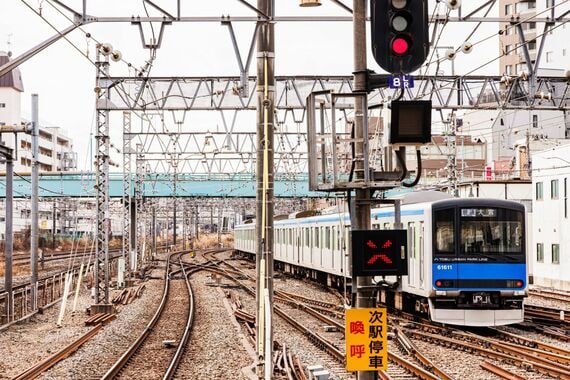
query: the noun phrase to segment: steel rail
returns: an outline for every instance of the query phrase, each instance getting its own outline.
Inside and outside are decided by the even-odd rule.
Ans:
[[[534,340],[527,337],[516,335],[505,331],[499,330],[495,328],[489,328],[493,331],[501,336],[504,340],[513,342],[514,343],[546,351],[565,356],[570,357],[570,350],[566,350],[562,348],[546,343]]]
[[[426,333],[418,331],[408,330],[407,333],[425,341],[430,341],[450,346],[455,346],[484,356],[515,363],[518,366],[522,368],[531,363],[537,371],[558,377],[562,379],[570,379],[570,370],[565,366],[543,360],[539,360],[531,355],[526,355],[514,349],[507,350],[503,349],[502,351],[508,351],[507,353],[498,351],[497,346],[488,348],[461,340],[444,337],[434,334]]]
[[[170,273],[170,263],[173,256],[177,254],[181,254],[181,252],[173,252],[168,256],[164,278],[165,284],[163,288],[163,293],[160,304],[151,320],[141,334],[135,341],[112,366],[103,376],[100,380],[110,380],[118,376],[122,369],[125,368],[128,362],[140,348],[144,342],[148,337],[159,321],[168,299],[168,297],[170,286],[170,281],[169,277]]]
[[[342,352],[334,345],[316,333],[307,328],[286,313],[278,307],[274,306],[274,312],[305,335],[311,340],[318,344],[321,344],[325,351],[338,361],[344,364],[345,360],[345,354]],[[232,277],[221,269],[217,270],[209,267],[203,267],[202,270],[214,271],[221,274],[243,287],[246,291],[252,295],[255,295],[255,290],[244,284],[240,281]],[[233,268],[234,271],[240,272],[238,269],[224,261],[225,264]],[[317,313],[322,317],[329,319],[321,314]],[[250,277],[243,273],[241,274]]]
[[[570,293],[563,293],[546,290],[542,290],[533,289],[529,290],[529,295],[534,295],[545,298],[550,299],[558,300],[568,302],[570,302]]]
[[[406,351],[410,351],[413,356],[428,369],[436,375],[442,380],[453,380],[453,378],[434,364],[433,362],[419,351],[417,347],[401,329],[395,326],[394,326],[393,330],[394,330],[396,337],[400,340],[401,344],[405,347]]]
[[[416,376],[423,380],[440,380],[439,377],[431,373],[400,356],[394,353],[388,352],[388,359],[394,362],[400,366],[404,368]]]
[[[195,308],[194,296],[193,293],[189,278],[190,272],[187,273],[181,255],[179,260],[186,283],[189,297],[188,310],[189,308],[188,316],[182,338],[181,338],[175,353],[163,377],[163,380],[168,380],[174,378],[174,376],[184,353],[188,340],[189,340],[194,320]]]
[[[36,364],[13,378],[13,380],[27,380],[34,379],[42,373],[49,369],[59,362],[72,354],[99,332],[103,325],[99,324],[93,328],[72,343],[53,355]]]
[[[497,376],[501,377],[502,379],[509,380],[526,380],[525,378],[517,375],[505,369],[486,361],[482,361],[480,364],[480,367],[492,373]]]

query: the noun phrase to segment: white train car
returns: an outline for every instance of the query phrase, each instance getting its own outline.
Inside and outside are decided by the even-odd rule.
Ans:
[[[473,198],[442,200],[401,205],[401,223],[408,233],[408,275],[401,278],[376,278],[377,282],[392,283],[398,282],[397,290],[379,286],[381,301],[402,310],[427,313],[432,320],[443,323],[474,326],[494,326],[521,322],[523,318],[523,298],[526,294],[527,276],[525,245],[525,224],[524,207],[516,202]],[[350,284],[350,266],[348,252],[350,233],[350,220],[348,214],[333,214],[294,219],[275,220],[274,255],[276,267],[292,274],[311,278],[330,286]],[[251,254],[255,254],[254,223],[235,227],[235,250]],[[394,207],[384,207],[371,210],[371,224],[373,229],[394,229]]]

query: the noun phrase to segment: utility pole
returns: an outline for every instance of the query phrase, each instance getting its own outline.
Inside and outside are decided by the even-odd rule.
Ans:
[[[275,54],[274,43],[274,30],[275,0],[257,0],[257,9],[263,14],[267,16],[268,20],[260,21],[259,30],[257,37],[257,95],[256,118],[257,128],[256,191],[256,237],[257,241],[256,252],[256,285],[257,319],[256,349],[258,361],[257,366],[257,378],[271,379],[273,367],[272,363],[273,331],[271,321],[273,314],[273,216],[274,211],[273,198],[274,191],[273,187],[274,141],[275,82],[274,71]]]
[[[39,182],[38,184],[39,148],[38,138],[39,132],[39,115],[38,94],[32,94],[32,133],[31,142],[32,146],[31,191],[31,260],[30,264],[31,272],[31,307],[33,311],[37,310],[37,297],[38,245],[38,196]]]
[[[353,32],[354,54],[354,92],[366,92],[367,47],[366,30],[366,0],[353,0]],[[364,118],[367,117],[368,110],[363,108],[359,99],[356,99],[354,116],[356,165],[355,166],[355,179],[364,180],[364,164],[363,160],[364,154],[368,154],[364,150],[364,140],[369,137],[364,135]],[[365,230],[370,229],[370,216],[371,210],[370,199],[371,192],[367,189],[355,190],[355,193],[354,222],[353,230]],[[375,307],[375,300],[372,292],[370,288],[371,284],[371,277],[358,276],[356,282],[356,293],[355,308],[366,308]],[[371,380],[375,379],[374,372],[357,371],[357,380]]]

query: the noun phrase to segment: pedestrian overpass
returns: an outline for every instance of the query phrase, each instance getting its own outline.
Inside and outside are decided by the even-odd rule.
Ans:
[[[256,179],[255,174],[248,173],[228,174],[177,174],[176,183],[176,194],[174,190],[173,174],[159,174],[145,173],[142,183],[144,197],[235,197],[240,198],[256,196]],[[39,178],[39,197],[74,197],[83,198],[95,197],[96,175],[92,172],[84,173],[40,173]],[[308,191],[308,174],[275,174],[274,193],[276,197],[325,197],[326,193]],[[27,198],[31,196],[31,178],[28,172],[27,174],[14,174],[13,192],[15,198]],[[110,173],[109,180],[109,194],[111,198],[118,198],[123,196],[123,173]],[[5,176],[0,174],[0,198],[5,198]],[[134,175],[131,180],[132,197],[134,196],[135,182]]]

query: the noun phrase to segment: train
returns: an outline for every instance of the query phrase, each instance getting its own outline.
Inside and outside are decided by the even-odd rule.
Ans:
[[[430,196],[414,193],[408,199],[404,197],[400,210],[401,222],[407,233],[407,276],[375,277],[373,282],[378,284],[378,301],[402,311],[424,314],[433,321],[445,324],[467,326],[498,326],[522,322],[524,318],[524,299],[527,295],[528,275],[526,247],[526,214],[524,205],[514,201],[477,198],[444,198],[438,196],[430,200]],[[297,276],[311,278],[328,286],[351,287],[351,265],[348,252],[351,224],[348,212],[288,219],[274,220],[274,260],[276,268]],[[255,222],[234,226],[234,249],[242,254],[254,256],[256,247]],[[395,206],[371,209],[371,229],[394,229]]]

